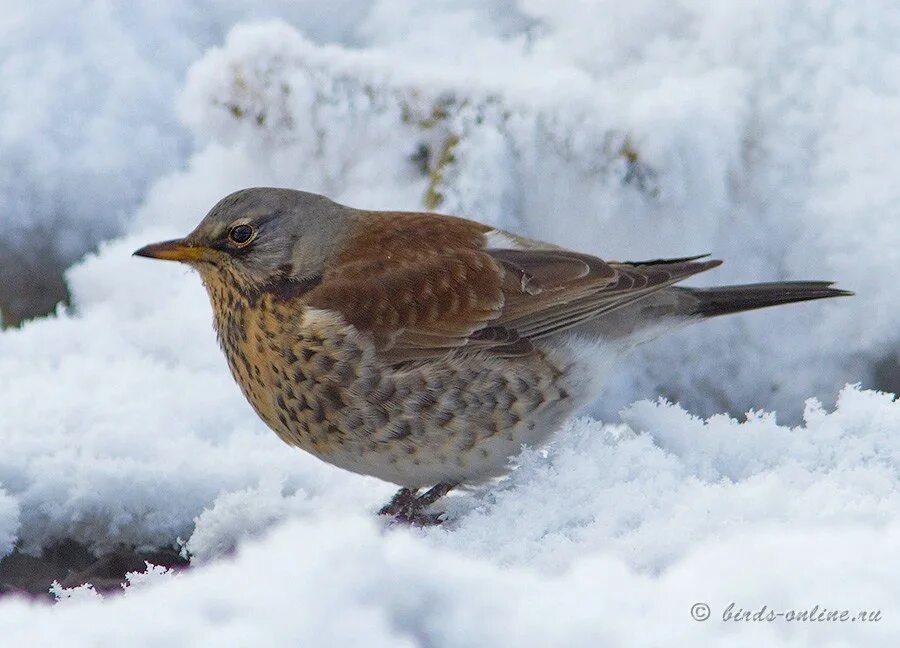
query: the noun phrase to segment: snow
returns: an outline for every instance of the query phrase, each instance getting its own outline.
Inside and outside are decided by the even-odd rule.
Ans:
[[[120,5],[94,0],[33,5],[3,1],[4,20],[0,24],[0,151],[0,222],[12,223],[0,236],[22,246],[31,241],[32,232],[44,237],[50,229],[54,245],[67,259],[82,253],[100,237],[118,233],[155,177],[183,163],[190,151],[190,134],[177,120],[173,103],[188,65],[222,37],[237,21],[278,16],[303,23],[306,36],[322,41],[350,40],[352,27],[364,12],[361,3],[348,0],[327,3],[272,0],[250,3],[195,0],[173,4],[142,2]]]
[[[830,609],[875,609],[898,596],[897,562],[893,558],[900,531],[896,526],[875,530],[828,528],[774,532],[759,527],[748,534],[699,543],[678,565],[658,576],[634,573],[616,557],[599,554],[584,556],[577,567],[548,575],[522,567],[504,568],[439,548],[409,532],[382,533],[371,520],[351,515],[294,521],[241,548],[236,557],[103,602],[72,600],[53,610],[13,600],[0,607],[0,626],[9,645],[33,645],[34,641],[50,642],[65,628],[67,646],[341,645],[354,646],[478,645],[565,646],[700,645],[754,646],[763,645],[891,645],[900,627],[895,616],[884,610],[881,622],[728,622],[718,620],[731,602],[746,609],[790,610],[792,605]],[[714,615],[705,622],[692,621],[689,610],[696,602],[707,602]]]
[[[900,592],[895,551],[900,535],[900,401],[872,388],[900,383],[900,304],[894,268],[900,267],[900,132],[894,127],[900,115],[900,9],[884,2],[834,1],[813,9],[803,3],[599,2],[567,5],[543,0],[415,3],[406,0],[286,3],[97,4],[7,6],[0,32],[0,218],[11,241],[38,227],[53,231],[52,244],[71,257],[114,235],[66,273],[74,307],[0,335],[0,557],[17,548],[33,553],[69,537],[101,552],[123,544],[145,549],[181,546],[193,565],[181,574],[148,564],[118,596],[56,587],[56,607],[6,597],[0,600],[0,643],[16,647],[60,639],[72,645],[357,645],[687,645],[892,645]],[[355,206],[418,209],[428,205],[615,259],[712,252],[728,264],[698,281],[719,283],[796,278],[836,279],[857,297],[753,313],[698,325],[644,347],[622,362],[589,416],[570,421],[547,449],[525,451],[509,479],[446,499],[447,525],[426,531],[383,527],[372,515],[394,489],[374,479],[344,473],[282,444],[256,417],[233,384],[214,340],[206,297],[197,277],[181,267],[131,258],[139,245],[187,233],[220,196],[250,185],[290,186],[323,192]],[[881,609],[880,623],[723,623],[720,618],[730,601],[740,607]],[[712,617],[703,623],[689,617],[694,602],[709,603]]]
[[[13,548],[17,537],[17,533],[19,525],[19,505],[17,499],[7,493],[4,489],[0,488],[0,557],[7,555]]]

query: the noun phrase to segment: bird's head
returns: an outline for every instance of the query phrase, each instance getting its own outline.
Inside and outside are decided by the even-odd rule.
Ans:
[[[249,188],[230,194],[218,202],[191,233],[183,238],[147,245],[133,253],[138,256],[183,262],[197,269],[207,283],[229,277],[246,289],[258,288],[275,280],[301,281],[320,276],[328,261],[338,250],[347,230],[354,210],[340,205],[321,195],[281,188]]]

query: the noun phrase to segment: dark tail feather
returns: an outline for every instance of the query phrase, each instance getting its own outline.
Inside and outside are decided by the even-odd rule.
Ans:
[[[678,288],[687,292],[697,300],[691,314],[709,317],[762,308],[775,305],[844,296],[853,296],[853,292],[832,288],[832,282],[810,281],[799,281],[795,282],[778,282],[704,288]]]

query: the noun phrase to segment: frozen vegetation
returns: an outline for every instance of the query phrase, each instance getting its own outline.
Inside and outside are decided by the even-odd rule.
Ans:
[[[154,567],[131,576],[121,597],[56,587],[57,607],[0,599],[0,644],[33,645],[64,637],[69,645],[339,644],[701,645],[892,645],[900,602],[900,402],[895,400],[900,352],[900,154],[900,8],[886,2],[834,1],[812,9],[806,3],[598,2],[566,6],[547,0],[415,3],[411,1],[345,2],[186,3],[156,7],[83,2],[68,15],[55,3],[5,7],[0,34],[0,221],[0,251],[46,245],[65,261],[113,236],[66,273],[73,308],[0,334],[0,557],[14,550],[36,554],[66,538],[103,553],[123,544],[141,549],[180,547],[195,567],[181,574]],[[180,267],[130,258],[138,245],[186,233],[225,192],[255,184],[316,190],[354,206],[429,209],[465,215],[612,259],[711,253],[728,263],[702,280],[719,283],[796,278],[835,279],[856,298],[768,310],[699,325],[642,348],[620,365],[590,416],[570,422],[546,451],[526,451],[509,480],[447,499],[448,524],[425,532],[382,528],[371,515],[393,490],[386,484],[340,471],[281,444],[244,403],[215,344],[206,297],[197,277]],[[729,602],[745,608],[883,610],[878,623],[722,623]],[[689,616],[692,603],[708,602],[712,617],[700,623]]]

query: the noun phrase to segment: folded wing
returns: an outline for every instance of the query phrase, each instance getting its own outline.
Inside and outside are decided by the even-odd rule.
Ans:
[[[562,249],[493,249],[481,247],[483,239],[460,246],[431,245],[424,249],[409,248],[407,234],[402,246],[392,251],[388,240],[370,254],[358,254],[326,272],[321,284],[307,295],[309,305],[339,312],[350,323],[371,336],[383,360],[395,364],[436,358],[451,352],[476,352],[515,357],[533,352],[533,341],[558,333],[632,303],[692,275],[719,265],[720,261],[691,258],[645,262],[606,262],[596,257]]]

